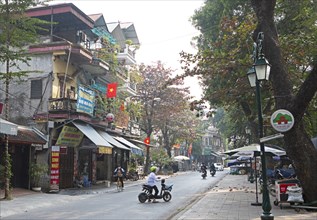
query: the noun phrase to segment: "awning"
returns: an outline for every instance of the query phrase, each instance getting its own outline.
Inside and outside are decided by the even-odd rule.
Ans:
[[[121,149],[130,151],[130,148],[129,148],[125,146],[115,139],[110,135],[107,133],[103,131],[97,130],[97,131],[100,135],[102,137],[108,142],[114,146]]]
[[[18,131],[18,125],[15,124],[0,118],[0,133],[4,134],[13,135],[17,135]]]
[[[17,128],[17,135],[8,135],[9,143],[22,144],[31,144],[37,145],[35,144],[41,145],[45,145],[47,141],[44,136],[44,134],[34,128],[30,128],[25,126],[20,126],[20,124]],[[3,138],[3,134],[0,134],[0,138]]]
[[[82,124],[74,122],[72,122],[84,135],[92,141],[95,145],[99,147],[99,146],[108,147],[112,148],[112,145],[102,137],[101,137],[95,129],[91,126],[87,124]]]
[[[131,148],[131,152],[135,154],[142,155],[143,155],[143,150],[132,143],[121,137],[114,137],[116,136],[112,137],[115,138],[115,139],[123,144],[125,144],[127,146]]]
[[[220,155],[215,152],[211,151],[211,155],[215,156],[216,157],[220,157]]]

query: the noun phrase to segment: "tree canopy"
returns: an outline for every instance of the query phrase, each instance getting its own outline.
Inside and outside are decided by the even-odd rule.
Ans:
[[[241,120],[245,120],[243,124],[251,125],[252,136],[257,136],[257,112],[255,102],[255,94],[247,79],[246,74],[254,61],[252,56],[256,40],[259,32],[263,32],[265,37],[263,43],[264,54],[272,66],[271,69],[270,82],[262,84],[261,90],[264,119],[268,119],[276,109],[287,109],[295,116],[295,125],[291,130],[285,133],[283,146],[286,150],[288,155],[293,161],[300,180],[306,193],[305,197],[309,201],[317,200],[317,193],[309,190],[317,187],[317,179],[311,174],[316,166],[317,153],[310,139],[312,135],[316,135],[316,117],[317,66],[317,53],[315,45],[317,38],[316,20],[317,16],[316,0],[292,1],[258,0],[243,1],[217,0],[206,0],[204,6],[195,12],[192,18],[192,23],[202,33],[194,39],[198,50],[197,54],[190,54],[183,52],[181,55],[185,76],[192,75],[199,75],[205,88],[204,99],[208,101],[212,107],[221,108],[235,117],[234,111],[238,108],[245,114],[237,120],[230,120],[234,128],[238,128]],[[266,136],[277,132],[270,127],[268,122],[264,121]],[[308,162],[303,165],[302,161]]]

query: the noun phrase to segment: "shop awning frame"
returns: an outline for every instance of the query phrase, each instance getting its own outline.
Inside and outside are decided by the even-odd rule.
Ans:
[[[94,143],[97,147],[101,146],[102,147],[108,147],[113,148],[111,144],[102,137],[101,136],[93,127],[88,124],[84,124],[75,122],[72,122],[82,133]]]
[[[109,134],[104,131],[97,130],[98,134],[108,142],[114,146],[115,147],[119,148],[123,150],[126,150],[131,151],[131,149],[125,146],[115,139]]]
[[[143,155],[143,149],[140,148],[129,141],[125,139],[122,137],[113,136],[113,138],[125,145],[131,148],[131,152],[135,154],[142,155]]]

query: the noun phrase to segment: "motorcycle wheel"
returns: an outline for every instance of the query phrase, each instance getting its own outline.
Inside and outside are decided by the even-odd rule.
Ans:
[[[146,201],[148,198],[146,194],[147,193],[141,193],[138,195],[138,199],[140,203],[142,203],[146,202]]]
[[[165,202],[169,202],[171,200],[172,196],[169,192],[165,192],[163,195],[163,199]]]

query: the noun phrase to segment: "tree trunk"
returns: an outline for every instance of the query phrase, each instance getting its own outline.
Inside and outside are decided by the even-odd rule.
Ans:
[[[4,199],[9,200],[13,199],[12,198],[12,196],[10,186],[10,182],[12,174],[11,171],[11,156],[9,152],[9,138],[7,134],[5,134],[5,149],[4,153],[5,179],[5,186],[4,184],[5,190],[5,195]],[[6,93],[5,94],[5,120],[8,120],[9,118],[9,60],[7,60],[6,63],[6,72],[5,89]],[[7,48],[9,47],[7,43]]]
[[[317,76],[316,63],[297,94],[293,94],[292,86],[279,46],[277,31],[274,22],[274,9],[276,2],[275,0],[251,0],[252,5],[258,18],[258,26],[254,33],[256,37],[259,31],[263,32],[265,36],[264,43],[264,54],[272,66],[271,69],[270,79],[273,89],[275,99],[276,109],[285,109],[291,112],[295,119],[294,127],[289,131],[284,134],[285,149],[289,157],[293,162],[304,193],[305,202],[317,201],[317,177],[316,173],[317,161],[317,152],[304,127],[303,116],[310,102],[316,93],[317,89]]]

